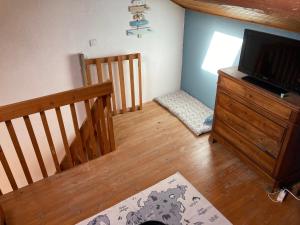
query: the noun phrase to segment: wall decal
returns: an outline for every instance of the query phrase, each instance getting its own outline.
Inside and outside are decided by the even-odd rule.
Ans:
[[[132,36],[133,35],[138,37],[139,38],[143,37],[141,36],[152,31],[150,27],[149,26],[149,21],[145,19],[145,13],[150,9],[145,0],[132,0],[131,3],[131,4],[128,8],[129,12],[133,15],[133,20],[129,22],[129,24],[131,27],[131,29],[127,30],[127,34],[128,36]]]

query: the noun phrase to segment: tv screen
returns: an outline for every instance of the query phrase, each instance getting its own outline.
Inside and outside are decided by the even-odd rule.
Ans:
[[[294,92],[300,93],[300,41],[270,34],[246,29],[244,34],[244,38],[240,60],[239,67],[239,71],[243,72],[250,76],[254,77],[261,82],[263,82]]]

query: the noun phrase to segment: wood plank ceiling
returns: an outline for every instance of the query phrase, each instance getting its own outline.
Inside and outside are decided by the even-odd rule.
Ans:
[[[269,26],[283,29],[296,32],[300,32],[300,0],[233,0],[172,0],[172,1],[185,8],[193,10],[240,20]]]

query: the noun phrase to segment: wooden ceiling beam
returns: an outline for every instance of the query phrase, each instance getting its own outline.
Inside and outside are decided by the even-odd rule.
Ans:
[[[181,6],[185,8],[193,10],[230,18],[274,27],[296,32],[300,32],[300,0],[254,0],[250,1],[234,0],[171,0]]]
[[[300,1],[294,0],[253,0],[249,1],[241,0],[206,0],[201,2],[208,2],[217,4],[224,5],[238,6],[251,9],[258,9],[263,11],[268,14],[281,14],[282,16],[295,17],[299,17],[300,15]]]

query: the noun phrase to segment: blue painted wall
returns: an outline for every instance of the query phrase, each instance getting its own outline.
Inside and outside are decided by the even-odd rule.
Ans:
[[[201,68],[203,62],[210,44],[211,39],[215,31],[221,32],[230,35],[241,38],[243,39],[244,29],[251,29],[279,35],[289,37],[300,40],[300,34],[286,31],[278,29],[274,29],[259,25],[249,23],[245,23],[230,19],[187,10],[185,18],[184,48],[183,53],[183,62],[182,75],[181,88],[195,97],[211,108],[214,108],[216,89],[218,76],[206,71]],[[239,59],[239,54],[234,64],[234,65],[238,65]]]

